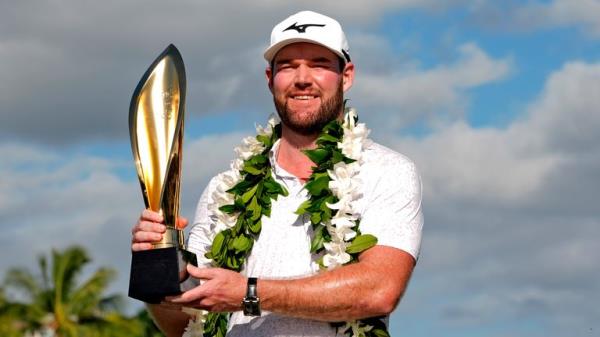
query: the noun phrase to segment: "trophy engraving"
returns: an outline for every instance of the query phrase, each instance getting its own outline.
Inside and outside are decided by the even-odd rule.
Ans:
[[[183,289],[180,281],[184,278],[186,263],[196,264],[196,256],[185,249],[183,232],[175,227],[179,212],[179,202],[186,85],[184,64],[179,51],[173,45],[169,45],[150,66],[140,81],[133,94],[129,112],[129,128],[133,155],[146,208],[162,214],[167,228],[161,241],[154,243],[152,250],[133,252],[130,279],[129,296],[150,303],[158,303],[164,296],[179,294]]]

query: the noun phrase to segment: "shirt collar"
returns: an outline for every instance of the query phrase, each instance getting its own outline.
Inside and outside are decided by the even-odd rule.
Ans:
[[[282,179],[294,179],[299,180],[298,178],[284,169],[278,165],[277,161],[278,151],[279,151],[280,139],[278,139],[272,147],[269,153],[269,158],[271,165],[272,172],[275,177]]]

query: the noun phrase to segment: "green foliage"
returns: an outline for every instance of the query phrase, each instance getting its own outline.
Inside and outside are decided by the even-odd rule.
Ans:
[[[281,126],[279,123],[271,136],[258,135],[256,139],[265,145],[264,151],[244,161],[240,174],[244,178],[228,191],[234,195],[234,204],[219,207],[223,213],[238,216],[234,227],[217,234],[206,257],[212,259],[214,265],[232,270],[239,271],[250,252],[254,242],[260,234],[262,216],[270,216],[271,204],[279,195],[287,196],[287,191],[273,179],[268,156],[272,146],[281,134]],[[310,253],[321,253],[324,249],[324,242],[331,242],[331,236],[323,224],[328,223],[337,211],[331,209],[328,205],[339,201],[329,188],[330,177],[328,171],[333,169],[334,165],[340,162],[350,163],[355,161],[343,155],[337,144],[342,141],[344,131],[341,124],[334,120],[326,125],[317,139],[317,149],[303,151],[316,164],[305,187],[311,197],[301,204],[295,213],[299,215],[309,214],[314,234],[311,242]],[[350,242],[346,252],[351,255],[351,262],[356,261],[359,253],[377,244],[377,239],[371,235],[361,235],[359,228],[359,219],[353,229],[357,234]],[[204,337],[220,336],[224,337],[227,329],[228,313],[209,313],[204,329]],[[361,320],[358,324],[374,326],[370,331],[365,333],[365,337],[389,337],[384,322],[379,318]],[[323,257],[316,261],[323,267]],[[352,333],[351,328],[344,333]]]
[[[361,252],[376,245],[378,239],[374,236],[369,234],[359,235],[355,237],[350,245],[346,248],[346,252],[350,254],[356,254]]]
[[[310,194],[310,198],[301,204],[295,214],[309,214],[314,234],[311,243],[311,253],[319,253],[323,251],[325,242],[330,242],[331,238],[326,228],[323,224],[329,222],[338,210],[332,210],[328,205],[338,201],[329,188],[330,177],[328,171],[333,169],[334,165],[340,162],[349,163],[355,161],[343,155],[337,144],[342,141],[343,129],[340,123],[335,120],[326,125],[317,140],[318,149],[303,151],[316,165],[305,187]],[[359,254],[377,243],[377,238],[372,235],[361,235],[359,228],[359,219],[353,229],[358,234],[350,242],[345,252],[351,255],[350,263],[357,260]],[[389,336],[384,323],[380,318],[369,318],[358,322],[362,326],[369,325],[375,327],[366,333],[364,337],[385,337]],[[323,256],[317,262],[321,268],[326,268],[323,264]],[[352,336],[352,329],[347,329],[344,333]]]
[[[136,317],[128,318],[121,313],[121,296],[115,295],[107,296],[103,295],[109,284],[115,278],[115,272],[108,268],[98,268],[85,282],[79,282],[78,278],[84,266],[91,261],[84,248],[74,246],[61,251],[53,250],[49,259],[43,255],[37,260],[41,275],[39,278],[26,268],[14,268],[8,271],[3,286],[0,290],[0,335],[9,337],[46,331],[57,337],[82,337],[161,336],[156,334],[150,335],[145,333],[145,322]],[[5,289],[11,292],[18,292],[25,301],[11,301],[4,295]]]
[[[269,157],[269,152],[272,146],[281,134],[281,126],[277,124],[271,137],[258,135],[256,139],[265,145],[265,149],[262,153],[255,155],[244,161],[243,168],[240,172],[243,178],[240,182],[226,192],[234,195],[234,203],[230,205],[225,205],[218,208],[224,213],[237,216],[235,227],[218,233],[213,241],[210,252],[204,255],[208,258],[212,259],[215,266],[239,271],[250,252],[256,239],[260,234],[262,224],[261,220],[262,216],[270,216],[271,203],[280,195],[287,196],[287,191],[272,178]],[[204,332],[205,336],[225,336],[227,325],[228,316],[223,314],[209,313]]]

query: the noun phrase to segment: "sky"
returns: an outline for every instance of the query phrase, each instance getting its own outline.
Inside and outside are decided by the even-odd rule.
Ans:
[[[421,254],[407,291],[390,320],[391,336],[497,337],[540,336],[600,336],[600,267],[600,212],[597,204],[600,194],[600,0],[501,1],[483,0],[465,1],[397,0],[325,2],[243,1],[148,1],[2,0],[0,4],[0,255],[0,277],[13,265],[36,269],[36,256],[75,244],[86,246],[94,260],[88,270],[108,265],[119,271],[110,291],[126,294],[130,257],[130,230],[144,206],[129,145],[128,110],[133,89],[151,62],[170,42],[176,45],[184,57],[187,75],[187,100],[183,174],[182,215],[191,218],[198,198],[210,177],[228,167],[235,146],[274,110],[264,78],[265,62],[262,57],[273,25],[294,12],[308,8],[337,18],[344,26],[357,72],[354,87],[346,94],[376,141],[410,157],[418,166],[423,183],[424,232]],[[139,302],[128,300],[129,309],[139,308]]]

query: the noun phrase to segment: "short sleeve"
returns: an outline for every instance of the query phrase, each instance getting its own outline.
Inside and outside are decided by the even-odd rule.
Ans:
[[[193,222],[187,240],[187,246],[189,250],[197,255],[199,265],[208,266],[211,264],[211,260],[205,258],[204,255],[210,248],[212,244],[212,222],[208,210],[209,199],[211,189],[213,186],[213,180],[211,180],[207,187],[204,190],[198,202]]]
[[[371,234],[377,237],[379,245],[384,245],[400,249],[412,255],[417,260],[419,255],[423,222],[423,217],[421,204],[422,196],[421,192],[422,188],[420,176],[414,163],[404,156],[377,144],[367,152],[366,163],[361,171],[363,183],[363,195],[362,214],[360,226],[362,234]]]

